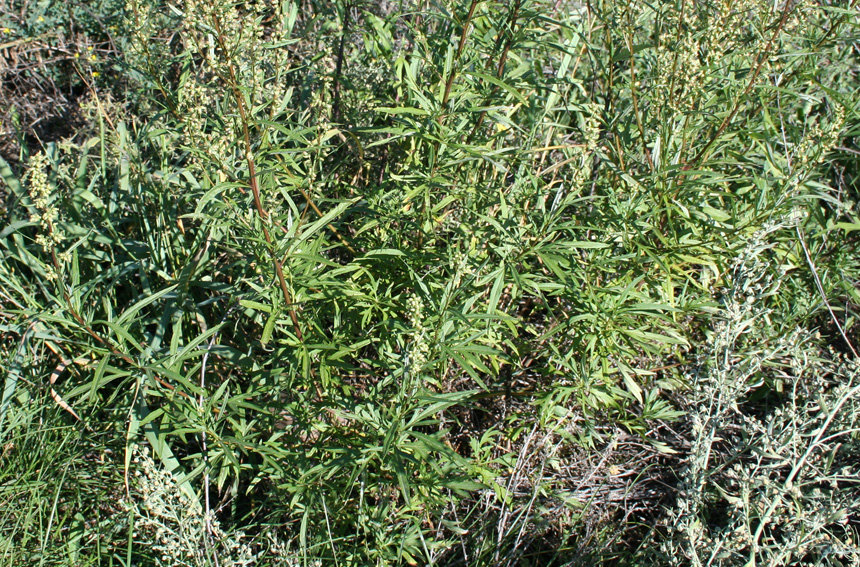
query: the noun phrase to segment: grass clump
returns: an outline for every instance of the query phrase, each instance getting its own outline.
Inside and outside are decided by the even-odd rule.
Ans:
[[[0,548],[8,564],[225,565],[360,565],[847,564],[857,559],[856,407],[857,199],[856,7],[813,2],[490,2],[167,2],[128,0],[105,68],[39,68],[74,85],[82,119],[70,134],[48,139],[21,122],[14,134],[21,151],[0,163],[5,195],[0,281],[2,356]]]

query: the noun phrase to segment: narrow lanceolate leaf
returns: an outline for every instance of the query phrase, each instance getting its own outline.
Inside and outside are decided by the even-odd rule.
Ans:
[[[360,200],[360,197],[348,200],[342,201],[309,226],[303,229],[299,237],[295,243],[297,245],[307,240],[339,216],[348,208],[355,203]]]
[[[425,110],[420,108],[406,107],[377,107],[375,110],[382,113],[392,114],[396,115],[401,114],[425,116],[429,114],[429,112]]]
[[[523,104],[527,104],[527,100],[516,88],[501,80],[491,75],[484,73],[472,70],[463,72],[465,74],[476,77],[493,85],[501,88],[507,92]]]
[[[116,326],[122,326],[129,322],[133,317],[143,309],[157,301],[177,288],[178,284],[174,284],[155,293],[139,301],[124,311],[116,321]]]

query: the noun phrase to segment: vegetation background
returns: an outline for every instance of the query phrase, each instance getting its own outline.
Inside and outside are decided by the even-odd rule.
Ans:
[[[0,557],[4,565],[857,565],[860,560],[860,369],[858,324],[860,131],[860,17],[855,0],[592,0],[253,0],[6,0],[0,3],[0,167],[3,221],[0,225]]]

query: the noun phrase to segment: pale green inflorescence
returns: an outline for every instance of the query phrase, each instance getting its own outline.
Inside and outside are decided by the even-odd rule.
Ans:
[[[48,178],[49,159],[43,151],[34,155],[30,160],[26,178],[29,195],[37,212],[33,213],[29,220],[39,226],[39,232],[34,240],[47,252],[55,252],[56,247],[64,238],[63,232],[57,225],[59,218],[59,211],[55,203],[56,199]],[[56,280],[58,276],[57,271],[49,264],[46,268],[46,278],[50,281]],[[65,263],[69,260],[68,255],[60,254],[59,259]]]
[[[421,299],[416,295],[412,295],[407,302],[407,317],[413,328],[413,332],[407,355],[405,359],[405,375],[412,377],[416,376],[427,362],[430,351],[430,347],[427,338],[428,330],[425,325],[424,320],[424,305]]]

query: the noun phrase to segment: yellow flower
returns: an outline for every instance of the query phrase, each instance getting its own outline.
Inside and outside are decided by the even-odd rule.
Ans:
[[[40,15],[37,19],[38,22],[43,22],[45,21],[43,17],[41,16]]]
[[[92,74],[93,77],[97,77],[101,74],[99,72],[95,71]]]

